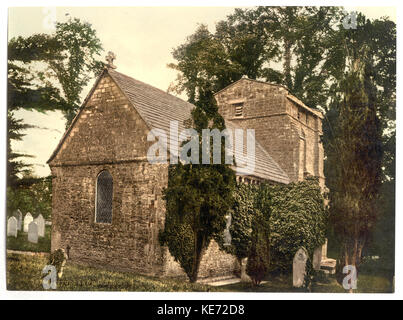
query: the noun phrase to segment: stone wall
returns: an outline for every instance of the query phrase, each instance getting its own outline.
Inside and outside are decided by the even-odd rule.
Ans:
[[[322,134],[321,119],[316,112],[297,103],[295,97],[290,96],[287,89],[281,86],[264,83],[248,79],[242,79],[217,93],[216,98],[220,112],[224,118],[230,120],[245,129],[255,129],[255,135],[257,140],[290,177],[291,181],[302,180],[305,175],[309,174],[320,177],[321,182],[324,186],[323,167],[323,148],[320,142],[320,135]],[[236,106],[243,103],[243,113],[240,117],[235,114]]]
[[[161,274],[163,267],[163,252],[158,242],[158,233],[163,225],[165,213],[164,204],[162,198],[162,188],[167,179],[167,170],[163,166],[151,165],[145,162],[132,162],[115,164],[60,167],[52,167],[53,183],[52,244],[52,250],[70,247],[69,254],[71,260],[97,266],[106,266],[118,270],[127,270],[149,274]],[[108,170],[113,178],[112,223],[95,223],[95,190],[97,174],[102,170]]]
[[[220,249],[216,241],[212,240],[207,248],[204,253],[200,264],[198,276],[199,280],[213,277],[230,276],[240,272],[240,267],[236,257],[225,252]],[[166,260],[164,272],[164,276],[171,277],[176,277],[187,278],[186,274],[180,266],[169,253],[167,249],[166,256]]]

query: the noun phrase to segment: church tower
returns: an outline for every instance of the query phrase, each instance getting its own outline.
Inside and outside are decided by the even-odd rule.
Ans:
[[[287,88],[280,85],[272,84],[249,79],[244,77],[215,94],[220,114],[226,119],[245,129],[254,129],[256,139],[287,174],[291,181],[301,181],[307,175],[319,177],[320,184],[324,188],[324,178],[323,169],[324,153],[321,141],[323,116],[321,112],[308,107],[301,101],[292,95]]]

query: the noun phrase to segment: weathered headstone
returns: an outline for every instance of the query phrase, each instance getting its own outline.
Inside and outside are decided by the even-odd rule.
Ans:
[[[20,231],[21,231],[22,225],[22,214],[20,210],[18,209],[14,214],[14,216],[17,220],[17,230]]]
[[[314,250],[313,259],[313,269],[317,271],[320,270],[321,263],[322,259],[322,245]]]
[[[308,254],[304,248],[300,248],[296,253],[293,260],[293,286],[298,288],[303,286],[304,284],[305,277],[306,273],[306,263],[308,258]]]
[[[7,236],[12,236],[17,237],[17,231],[18,223],[17,219],[13,216],[8,219],[7,228]]]
[[[33,221],[29,224],[28,229],[28,241],[34,243],[38,243],[38,227],[36,223],[36,222]]]
[[[33,217],[32,217],[31,213],[28,212],[25,216],[24,219],[23,231],[26,232],[28,232],[28,228],[29,224],[33,221]]]
[[[38,236],[40,237],[44,237],[45,235],[45,220],[41,214],[39,214],[39,216],[33,220],[37,223],[38,229]]]

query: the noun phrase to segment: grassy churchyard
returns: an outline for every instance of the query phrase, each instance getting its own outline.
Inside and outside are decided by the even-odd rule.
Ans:
[[[28,241],[28,234],[21,231],[19,231],[16,238],[12,236],[7,237],[7,250],[23,251],[36,252],[41,252],[50,253],[51,247],[51,226],[45,226],[45,237],[38,237],[38,243],[36,244]]]
[[[267,279],[260,286],[254,287],[248,283],[238,283],[221,286],[212,286],[200,284],[192,284],[187,281],[171,279],[161,279],[154,277],[142,276],[126,272],[116,272],[93,267],[83,266],[67,262],[61,279],[57,281],[57,290],[64,291],[137,291],[160,292],[281,292],[301,292],[301,289],[292,288],[292,276],[279,276]],[[44,290],[42,286],[42,270],[47,263],[47,254],[37,254],[7,253],[7,290]],[[362,273],[358,278],[358,288],[357,293],[387,293],[392,292],[392,283],[384,276],[375,276]],[[324,293],[343,293],[347,292],[336,281],[335,276],[319,276],[312,284],[311,292]]]
[[[301,289],[292,288],[292,275],[284,276],[270,276],[258,286],[253,286],[249,283],[236,283],[219,286],[215,286],[189,282],[177,279],[163,279],[138,275],[127,272],[118,272],[76,264],[68,261],[64,269],[62,278],[57,281],[57,290],[64,291],[137,291],[160,292],[301,292]],[[51,226],[45,226],[45,236],[38,239],[38,243],[32,243],[27,240],[28,234],[20,231],[17,237],[7,236],[7,290],[45,290],[42,286],[42,270],[48,263],[48,256],[50,252],[51,232]],[[358,278],[357,293],[388,293],[393,292],[393,286],[382,266],[381,261],[369,261],[364,264]],[[337,283],[335,276],[318,273],[314,278],[309,292],[326,293],[346,293],[341,285]]]

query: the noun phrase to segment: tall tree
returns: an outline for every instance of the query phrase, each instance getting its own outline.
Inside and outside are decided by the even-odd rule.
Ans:
[[[224,141],[221,141],[221,164],[202,164],[202,152],[200,152],[199,164],[195,163],[171,165],[168,186],[164,192],[167,211],[165,228],[160,237],[162,244],[166,244],[174,258],[178,260],[192,283],[197,280],[200,263],[204,252],[213,237],[222,234],[226,225],[226,216],[232,204],[233,191],[235,184],[235,174],[229,165],[225,164],[225,149],[223,145]],[[207,128],[224,130],[224,121],[218,113],[218,109],[211,91],[207,89],[202,91],[196,104],[196,108],[192,111],[193,126],[197,132],[199,137],[198,141],[199,151],[202,147],[202,130]]]
[[[396,96],[395,90],[396,78],[396,24],[385,18],[371,21],[358,13],[356,29],[336,28],[328,40],[332,49],[329,53],[326,63],[331,82],[329,93],[329,102],[325,109],[324,134],[323,139],[326,157],[325,162],[326,183],[330,190],[331,206],[333,227],[338,235],[348,234],[342,242],[341,255],[343,263],[347,263],[345,256],[357,255],[357,258],[346,258],[350,262],[354,260],[359,263],[362,252],[366,248],[373,251],[368,245],[373,236],[377,237],[377,248],[385,246],[391,249],[394,238],[394,196],[395,118]],[[369,180],[354,192],[342,185],[341,175],[344,174],[345,184],[351,187],[350,183],[364,183],[362,180],[350,178],[347,171],[355,168],[362,170],[359,178]],[[349,211],[352,217],[344,232],[339,233],[342,227],[343,211],[342,205],[349,203],[344,197],[350,197],[350,201],[358,201],[359,195],[366,197],[357,202],[355,211],[350,211],[351,207],[344,207],[344,215]],[[339,153],[346,152],[356,144],[355,154],[357,161],[351,153],[349,159],[345,158],[343,166],[347,168],[342,171]],[[347,232],[352,225],[356,226],[356,236],[359,240],[351,239]],[[352,252],[346,253],[346,248],[351,247],[351,243],[357,243],[356,253]],[[340,145],[343,130],[347,145]],[[361,225],[353,223],[353,218],[358,219],[361,214]],[[357,150],[362,150],[362,158],[358,160]],[[387,236],[379,236],[379,234],[388,228]],[[353,139],[347,135],[349,129]],[[352,130],[356,130],[357,135],[353,135]],[[369,155],[365,160],[365,151]],[[365,146],[365,136],[368,142]]]
[[[29,157],[29,155],[13,151],[11,145],[11,140],[17,141],[21,141],[25,135],[23,132],[25,130],[34,127],[23,123],[22,119],[16,119],[12,111],[8,111],[7,116],[7,127],[8,131],[7,136],[7,151],[8,155],[7,170],[7,185],[14,188],[18,185],[19,178],[17,173],[22,173],[28,170],[30,170],[31,166],[24,163],[21,158],[25,157]]]
[[[8,45],[8,110],[24,109],[41,111],[62,110],[67,120],[67,126],[72,121],[79,106],[81,92],[95,74],[99,72],[103,65],[98,59],[102,49],[100,41],[96,35],[96,32],[89,23],[83,22],[76,18],[70,19],[65,23],[56,22],[56,31],[52,34],[35,34],[26,38],[22,37],[12,38]]]
[[[200,81],[210,84],[212,92],[216,92],[245,75],[253,79],[259,79],[286,85],[292,92],[309,106],[314,108],[326,105],[328,85],[326,81],[329,77],[324,64],[329,48],[326,39],[337,21],[340,14],[340,9],[336,7],[257,7],[250,9],[236,9],[234,13],[218,23],[214,34],[210,33],[205,26],[199,27],[194,34],[189,37],[186,42],[173,51],[173,57],[179,62],[169,66],[179,71],[178,78],[171,88],[179,92],[186,92],[191,102],[194,98],[200,85]]]
[[[26,124],[14,117],[14,111],[22,109],[43,112],[61,110],[66,118],[66,127],[70,124],[79,107],[80,95],[83,89],[89,82],[92,77],[102,69],[102,63],[97,59],[102,49],[100,41],[91,25],[78,19],[69,19],[66,23],[56,23],[56,31],[52,34],[36,34],[26,37],[18,37],[10,39],[8,46],[8,91],[7,96],[8,118],[8,181],[9,185],[15,185],[18,180],[17,173],[24,169],[25,165],[20,159],[27,156],[13,152],[11,148],[11,140],[21,140],[23,136],[22,131],[32,126]]]
[[[343,95],[343,99],[338,106],[338,113],[336,124],[333,128],[334,137],[329,143],[327,153],[328,163],[333,169],[333,174],[329,180],[331,220],[342,245],[342,264],[347,265],[359,266],[363,249],[367,242],[376,221],[378,210],[379,189],[382,181],[382,147],[381,142],[382,128],[377,113],[377,107],[375,97],[375,87],[371,80],[370,67],[368,60],[369,47],[363,47],[356,48],[351,53],[349,68],[345,76],[345,80],[341,82],[340,88]]]

